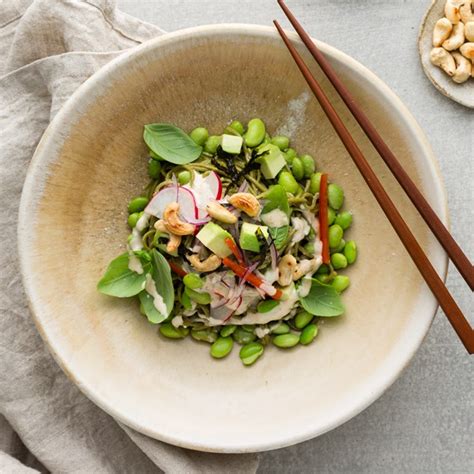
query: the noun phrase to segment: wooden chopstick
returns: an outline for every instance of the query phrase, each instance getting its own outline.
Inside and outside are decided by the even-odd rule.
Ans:
[[[474,353],[474,331],[451,295],[407,225],[359,148],[320,86],[287,36],[277,21],[275,19],[274,24],[297,65],[328,118],[379,204],[437,300],[470,355]]]
[[[283,0],[277,0],[282,9],[299,36],[332,84],[390,170],[412,202],[471,289],[474,290],[474,268],[465,254],[425,198],[363,111],[357,104],[353,96],[341,81],[328,61],[286,5]]]

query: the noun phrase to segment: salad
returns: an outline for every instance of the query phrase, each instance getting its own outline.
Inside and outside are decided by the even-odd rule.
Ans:
[[[352,213],[343,209],[344,195],[342,188],[334,183],[328,183],[328,175],[317,171],[314,159],[309,155],[300,155],[291,147],[288,136],[269,136],[262,120],[254,117],[245,128],[241,122],[234,121],[219,135],[209,136],[208,130],[200,126],[188,134],[174,125],[162,123],[144,125],[144,140],[149,150],[148,173],[151,179],[144,192],[128,203],[128,225],[131,229],[126,251],[111,262],[98,285],[99,292],[116,297],[136,297],[142,314],[153,324],[157,324],[162,336],[172,339],[183,339],[189,335],[196,340],[209,343],[211,357],[226,358],[236,343],[240,345],[240,357],[244,365],[251,365],[262,356],[267,343],[282,348],[311,344],[318,333],[318,324],[323,318],[340,316],[345,312],[340,295],[349,285],[349,278],[339,272],[357,260],[357,247],[353,240],[345,241],[344,234],[352,225]]]

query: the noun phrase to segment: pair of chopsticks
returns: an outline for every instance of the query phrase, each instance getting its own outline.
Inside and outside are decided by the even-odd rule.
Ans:
[[[470,354],[474,354],[474,331],[453,298],[382,185],[353,138],[320,86],[278,22],[274,20],[275,25],[286,46],[329,120],[400,239],[465,347]],[[393,174],[434,234],[471,289],[474,290],[474,269],[471,263],[424,197],[362,110],[356,103],[354,98],[338,77],[331,65],[286,5],[283,0],[277,0],[290,22],[309,51],[321,68]]]

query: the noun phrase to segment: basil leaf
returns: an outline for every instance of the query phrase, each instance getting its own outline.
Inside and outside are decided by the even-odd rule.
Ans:
[[[151,271],[151,263],[144,263],[142,260],[143,273],[139,274],[133,271],[128,268],[129,260],[129,253],[125,253],[110,262],[104,275],[97,285],[97,290],[104,294],[117,297],[129,297],[137,295],[144,288],[146,279],[146,274]]]
[[[196,160],[201,154],[203,148],[195,143],[184,131],[170,124],[160,123],[151,124],[145,125],[143,137],[145,142],[151,150],[162,159],[175,164],[186,164]]]
[[[300,299],[300,302],[303,308],[311,314],[323,317],[333,317],[342,315],[346,309],[342,303],[340,295],[333,287],[324,284],[315,279],[312,279],[312,285],[310,291],[307,296]]]
[[[164,256],[155,249],[152,249],[152,263],[153,271],[152,273],[158,294],[162,297],[167,309],[166,318],[171,312],[174,305],[175,293],[171,275],[170,267]]]
[[[277,250],[279,250],[284,247],[287,241],[289,232],[289,226],[283,226],[281,227],[269,227],[268,229]]]
[[[140,302],[143,306],[144,311],[147,317],[149,322],[156,324],[163,322],[167,317],[167,316],[160,313],[155,307],[153,302],[153,298],[150,294],[145,291],[139,292],[139,298]]]

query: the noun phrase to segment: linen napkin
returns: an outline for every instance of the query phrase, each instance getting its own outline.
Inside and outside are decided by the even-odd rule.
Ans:
[[[0,153],[0,313],[0,414],[0,467],[0,472],[11,473],[51,472],[118,473],[155,473],[160,471],[182,473],[240,473],[255,472],[258,464],[258,455],[232,455],[201,453],[179,448],[154,440],[121,425],[86,398],[66,377],[49,354],[35,327],[26,302],[19,271],[16,238],[17,216],[21,192],[28,165],[40,138],[50,121],[75,89],[98,69],[124,51],[164,32],[160,28],[140,21],[117,10],[112,0],[4,0],[0,5]]]

